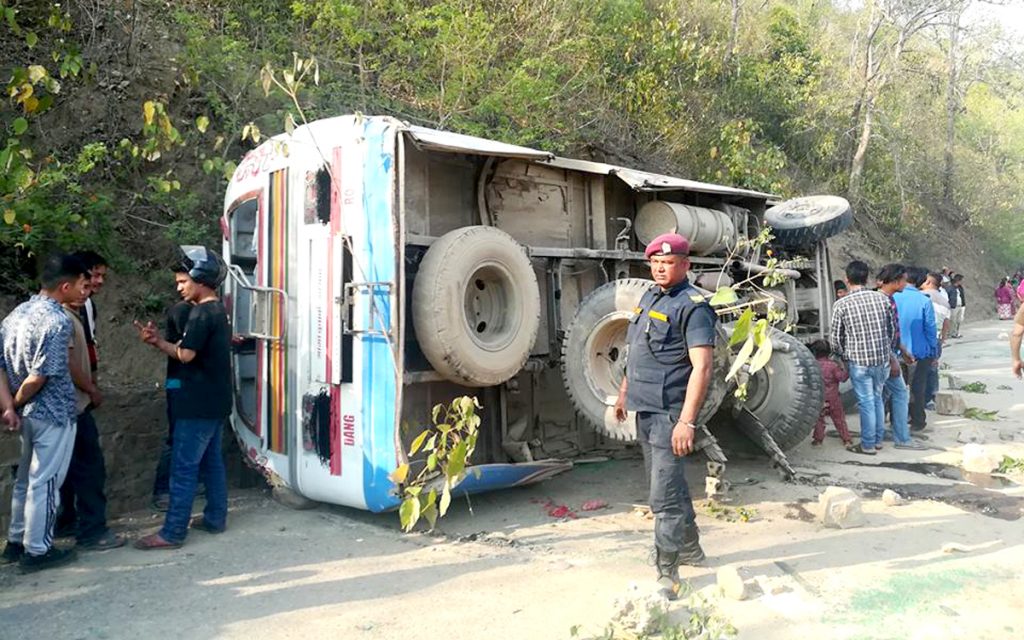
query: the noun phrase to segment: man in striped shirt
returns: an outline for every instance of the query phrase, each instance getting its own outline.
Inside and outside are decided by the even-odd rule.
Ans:
[[[865,288],[869,272],[868,265],[861,261],[853,261],[846,266],[846,279],[849,289],[849,294],[837,301],[833,309],[830,337],[832,350],[846,362],[858,403],[860,416],[861,442],[850,449],[857,453],[874,455],[877,446],[881,444],[884,428],[883,386],[888,376],[892,353],[899,345],[897,327],[889,298],[883,293]]]

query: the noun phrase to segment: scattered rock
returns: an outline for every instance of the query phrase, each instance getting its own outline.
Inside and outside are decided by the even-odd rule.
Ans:
[[[819,516],[824,526],[843,529],[862,526],[865,522],[861,508],[861,499],[851,490],[843,487],[829,486],[819,497]]]
[[[516,541],[505,533],[501,532],[492,532],[484,535],[482,539],[483,542],[496,546],[500,546],[511,547],[516,545]]]
[[[936,412],[941,415],[945,415],[958,416],[963,415],[967,408],[965,401],[960,395],[954,393],[944,392],[938,392],[935,398]]]
[[[1005,441],[1014,441],[1017,437],[1017,432],[1013,429],[1002,429],[999,433],[999,439]]]
[[[660,594],[641,589],[636,584],[631,584],[627,589],[626,593],[616,598],[613,604],[613,610],[612,621],[617,623],[624,629],[637,635],[647,635],[656,632],[659,626],[658,621],[668,615],[669,611],[665,600]]]
[[[963,385],[963,381],[958,377],[952,374],[944,374],[947,380],[948,389],[953,390],[957,390],[961,389]]]
[[[716,573],[717,586],[725,597],[734,600],[744,600],[749,596],[750,590],[740,574],[740,567],[733,565],[726,565],[719,568]]]
[[[721,478],[707,476],[705,479],[705,490],[706,498],[710,500],[720,496],[722,493],[722,487],[723,483]]]
[[[948,542],[942,545],[942,552],[947,554],[957,552],[965,553],[971,551],[971,549],[963,544],[952,542]]]
[[[963,455],[962,468],[966,471],[976,473],[989,473],[998,466],[1000,460],[998,456],[987,450],[984,446],[975,443],[971,443],[964,446],[963,451]]]
[[[1008,340],[1010,336],[1009,337],[1009,333],[1004,331],[1005,332],[1000,332],[997,337],[998,340]]]
[[[986,437],[983,431],[978,426],[970,426],[958,432],[957,441],[964,444],[971,443],[975,443],[982,444],[986,441]]]
[[[900,494],[893,490],[889,489],[884,489],[882,496],[882,501],[887,506],[897,506],[905,503],[905,499]]]

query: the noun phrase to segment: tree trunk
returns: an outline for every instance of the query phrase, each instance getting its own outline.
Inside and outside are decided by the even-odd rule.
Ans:
[[[728,43],[726,53],[726,69],[731,66],[738,37],[738,33],[740,17],[740,0],[731,0],[731,25]]]
[[[951,16],[948,67],[946,103],[946,131],[944,157],[944,167],[942,179],[943,191],[943,201],[947,206],[951,206],[953,198],[954,166],[954,153],[956,114],[959,107],[956,88],[958,72],[958,49],[961,13],[957,12]]]
[[[867,152],[872,133],[873,123],[874,96],[869,96],[864,105],[864,117],[857,146],[852,159],[849,178],[848,193],[851,199],[855,199],[858,195]]]

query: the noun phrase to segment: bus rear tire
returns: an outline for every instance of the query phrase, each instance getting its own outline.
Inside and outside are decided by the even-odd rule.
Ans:
[[[563,382],[577,412],[591,423],[597,431],[615,440],[632,441],[636,439],[635,414],[628,412],[626,421],[620,422],[614,416],[614,405],[625,370],[626,352],[626,328],[642,296],[654,283],[649,280],[631,278],[612,281],[594,290],[582,300],[563,341],[561,355]],[[729,365],[727,339],[719,326],[719,338],[716,342],[714,373],[697,421],[703,425],[716,412],[724,399],[727,385],[724,379]]]
[[[437,372],[452,382],[468,387],[485,387],[505,383],[521,370],[534,346],[540,323],[541,306],[539,288],[533,267],[523,248],[506,232],[490,226],[467,226],[447,233],[431,245],[419,266],[412,292],[412,319],[418,343],[426,358]]]

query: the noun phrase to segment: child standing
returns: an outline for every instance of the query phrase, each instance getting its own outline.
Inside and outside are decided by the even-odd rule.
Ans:
[[[849,377],[845,367],[831,358],[829,343],[823,340],[816,340],[808,346],[814,355],[821,370],[824,383],[824,392],[825,402],[813,432],[812,439],[812,445],[816,446],[821,445],[825,434],[825,419],[826,415],[830,416],[842,440],[844,445],[851,445],[852,441],[845,420],[845,413],[838,385]]]

